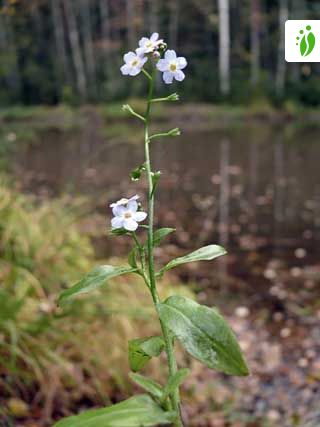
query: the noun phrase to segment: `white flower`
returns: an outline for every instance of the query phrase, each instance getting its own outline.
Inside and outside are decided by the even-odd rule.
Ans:
[[[129,199],[123,198],[117,202],[111,204],[112,210],[114,217],[111,221],[112,229],[116,229],[123,228],[129,231],[135,231],[138,227],[138,222],[144,221],[147,217],[147,213],[138,210],[138,206],[137,199],[140,197],[136,195]]]
[[[120,69],[123,75],[127,75],[134,76],[138,75],[141,71],[142,68],[146,62],[148,58],[144,57],[140,54],[131,51],[131,52],[126,53],[123,58],[125,62],[125,63]]]
[[[136,202],[139,198],[139,196],[137,195],[135,195],[130,198],[122,198],[116,202],[111,204],[110,205],[111,208],[115,208],[114,207],[123,205],[124,206],[128,205],[129,201],[130,203],[135,201]]]
[[[139,54],[145,54],[153,52],[157,50],[163,42],[163,39],[159,39],[159,34],[157,33],[153,33],[150,38],[144,37],[139,41],[139,48],[135,51]]]
[[[160,59],[157,64],[157,68],[163,73],[163,79],[166,84],[171,84],[173,81],[173,79],[180,81],[184,80],[185,76],[184,72],[182,71],[187,65],[187,60],[183,57],[177,57],[175,50],[167,50],[164,55],[164,59]]]

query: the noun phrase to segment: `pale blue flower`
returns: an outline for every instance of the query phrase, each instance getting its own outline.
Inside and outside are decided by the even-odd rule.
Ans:
[[[149,58],[145,57],[144,57],[136,52],[130,52],[126,53],[123,58],[125,63],[120,69],[123,75],[135,76],[139,74],[140,73],[142,68]]]
[[[159,39],[159,34],[155,32],[155,33],[152,34],[150,38],[145,37],[141,38],[139,42],[139,46],[136,51],[137,53],[142,55],[156,51],[163,43],[163,39]]]
[[[136,195],[129,199],[123,198],[116,202],[111,204],[112,211],[114,216],[111,221],[112,229],[118,229],[123,228],[129,231],[135,231],[138,227],[138,223],[145,220],[148,214],[142,211],[138,211],[138,206],[137,199],[140,197]]]
[[[157,68],[163,73],[163,79],[166,84],[171,84],[174,79],[178,81],[183,81],[185,77],[185,73],[181,70],[187,66],[187,60],[183,57],[177,57],[175,50],[167,50],[165,53],[164,58],[159,60],[157,64]]]

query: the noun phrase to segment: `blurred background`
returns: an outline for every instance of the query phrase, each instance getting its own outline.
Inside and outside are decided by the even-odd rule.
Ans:
[[[156,209],[156,225],[177,228],[156,253],[158,264],[212,242],[225,246],[230,254],[211,263],[189,264],[166,276],[160,286],[163,297],[175,291],[194,296],[202,303],[217,306],[234,328],[252,371],[250,378],[232,378],[209,371],[178,350],[179,365],[192,367],[192,373],[183,387],[183,413],[187,427],[319,427],[320,371],[320,188],[319,159],[320,115],[318,108],[320,97],[319,63],[286,63],[284,59],[284,22],[288,19],[320,19],[320,5],[315,1],[295,0],[2,0],[0,18],[0,427],[45,427],[64,416],[84,409],[114,403],[138,391],[128,380],[127,340],[159,331],[146,290],[138,279],[130,276],[117,279],[99,293],[80,298],[62,309],[56,306],[57,295],[99,262],[123,263],[130,247],[128,239],[111,237],[108,231],[111,214],[108,205],[119,198],[139,193],[145,206],[146,182],[130,182],[129,174],[143,159],[141,126],[120,109],[127,102],[143,114],[146,87],[143,75],[132,79],[120,75],[123,53],[136,47],[139,39],[156,31],[188,62],[185,82],[170,87],[157,81],[157,94],[180,93],[181,102],[157,106],[153,112],[153,129],[165,130],[178,126],[184,131],[179,138],[156,141],[152,146],[154,169],[162,171]],[[157,361],[147,366],[148,373],[161,380],[165,374]]]

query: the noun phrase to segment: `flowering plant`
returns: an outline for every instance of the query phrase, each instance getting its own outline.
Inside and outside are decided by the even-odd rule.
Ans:
[[[130,198],[123,198],[111,205],[113,216],[111,221],[112,233],[118,235],[125,235],[132,238],[133,246],[128,258],[128,265],[123,267],[104,265],[97,267],[79,282],[61,293],[60,302],[77,295],[95,290],[103,285],[111,278],[128,273],[140,275],[150,293],[160,322],[161,332],[160,336],[140,337],[129,342],[130,378],[148,393],[136,396],[110,407],[84,412],[79,415],[66,418],[56,424],[56,427],[142,427],[170,424],[179,427],[183,425],[181,414],[179,389],[189,372],[187,368],[178,369],[174,352],[175,342],[179,341],[188,353],[208,367],[230,375],[248,375],[248,369],[235,336],[226,322],[216,309],[201,305],[185,296],[174,295],[161,302],[157,288],[157,281],[169,270],[185,263],[213,259],[226,254],[225,249],[220,246],[211,244],[194,251],[187,255],[174,259],[156,272],[154,260],[154,247],[158,246],[167,235],[175,231],[171,228],[161,228],[154,231],[154,201],[160,173],[152,170],[150,154],[150,147],[154,140],[160,137],[178,136],[181,132],[176,128],[166,132],[150,134],[149,130],[152,105],[157,102],[177,101],[179,96],[175,93],[163,98],[153,98],[156,71],[162,72],[164,83],[171,84],[174,80],[181,81],[186,77],[182,70],[188,65],[185,57],[177,57],[175,51],[169,50],[158,34],[154,33],[150,38],[142,38],[136,51],[124,55],[124,65],[120,68],[123,75],[135,76],[143,72],[149,86],[145,116],[139,115],[130,105],[124,105],[123,109],[141,121],[144,127],[144,140],[145,162],[132,171],[131,178],[138,181],[145,173],[148,184],[148,208],[147,213],[142,210],[137,194]],[[138,373],[151,359],[159,356],[164,350],[168,364],[168,377],[165,384],[161,384]],[[142,242],[138,232],[140,226],[147,229],[147,242]],[[141,225],[146,219],[149,223]],[[149,69],[144,68],[148,62]]]

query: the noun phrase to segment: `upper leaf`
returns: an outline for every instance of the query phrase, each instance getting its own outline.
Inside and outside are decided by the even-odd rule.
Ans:
[[[137,269],[130,267],[116,267],[109,265],[103,265],[95,268],[82,279],[77,283],[70,288],[66,289],[60,294],[58,302],[60,303],[68,298],[95,290],[100,287],[108,280],[114,277],[122,275],[128,273],[135,272]]]
[[[165,412],[149,395],[138,395],[115,405],[105,408],[94,410],[85,411],[76,416],[66,418],[56,423],[53,427],[146,427],[164,424],[169,424],[175,419],[175,412]]]
[[[215,309],[200,305],[191,299],[181,296],[171,296],[163,303],[158,304],[159,313],[162,320],[180,341],[188,352],[194,357],[202,362],[210,368],[232,375],[237,375],[241,376],[248,375],[249,372],[234,334],[224,319]]]
[[[149,361],[153,357],[158,357],[164,349],[165,345],[163,338],[159,336],[153,336],[153,337],[129,340],[129,361],[130,367],[132,371],[136,372],[142,369]]]
[[[173,228],[161,228],[157,230],[156,230],[153,235],[153,246],[158,246],[165,237],[175,231],[175,229]]]
[[[191,262],[206,260],[211,260],[220,256],[226,254],[226,250],[222,247],[217,245],[208,245],[197,250],[185,256],[174,259],[165,266],[160,270],[159,275],[162,275],[166,271],[183,264]]]

